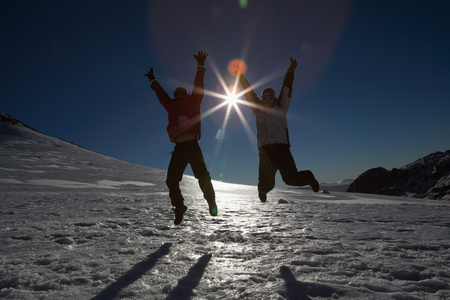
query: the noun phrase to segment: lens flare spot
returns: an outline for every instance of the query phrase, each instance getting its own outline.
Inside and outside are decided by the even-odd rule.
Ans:
[[[228,65],[228,69],[229,73],[233,75],[236,70],[238,70],[238,68],[241,70],[242,74],[245,74],[247,70],[247,66],[245,62],[242,60],[238,59],[234,59],[230,61]]]
[[[247,8],[248,2],[248,0],[239,0],[239,5],[241,9],[243,9]]]
[[[187,126],[189,122],[188,116],[187,118],[185,115],[181,115],[183,116],[178,117],[177,122],[179,124],[182,126]]]
[[[225,135],[225,130],[222,130],[219,128],[216,134],[215,139],[218,140],[223,140]]]

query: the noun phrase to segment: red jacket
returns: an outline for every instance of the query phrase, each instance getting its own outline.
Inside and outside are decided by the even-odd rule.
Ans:
[[[157,97],[168,113],[168,119],[169,123],[167,127],[167,131],[170,138],[174,138],[186,134],[197,134],[199,139],[201,134],[201,110],[200,112],[201,105],[204,95],[204,78],[206,69],[202,66],[198,66],[194,82],[194,86],[191,94],[181,99],[174,99],[170,98],[158,81],[154,80],[151,84],[152,89],[156,92]]]

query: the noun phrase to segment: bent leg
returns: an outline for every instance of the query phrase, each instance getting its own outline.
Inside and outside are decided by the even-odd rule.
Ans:
[[[275,185],[275,175],[277,170],[272,161],[271,156],[271,148],[263,146],[259,150],[259,173],[258,192],[264,195],[271,191]],[[264,202],[263,199],[260,200]]]
[[[301,178],[302,182],[302,185],[310,185],[312,189],[314,192],[318,192],[320,188],[319,182],[316,179],[313,173],[309,170],[306,170],[298,172],[299,175],[297,175]]]
[[[185,152],[181,151],[175,146],[175,150],[172,152],[172,156],[170,162],[167,174],[166,183],[169,190],[169,198],[170,196],[172,206],[176,207],[180,207],[184,205],[184,199],[181,193],[179,185],[182,179],[184,171],[188,163],[187,157]]]
[[[296,186],[303,186],[310,185],[314,192],[319,192],[319,184],[311,171],[307,170],[302,171],[298,171],[293,157],[291,153],[288,145],[284,145],[287,146],[280,149],[280,158],[281,160],[279,169],[283,180],[287,185]]]
[[[288,185],[295,186],[301,186],[306,184],[302,184],[302,180],[297,169],[294,159],[291,153],[288,145],[278,145],[278,155],[277,155],[279,163],[279,167],[280,173],[284,182]]]
[[[211,180],[210,174],[207,169],[201,149],[196,140],[190,152],[189,162],[195,177],[198,181],[201,190],[202,190],[204,198],[206,199],[209,204],[215,204],[215,192]]]

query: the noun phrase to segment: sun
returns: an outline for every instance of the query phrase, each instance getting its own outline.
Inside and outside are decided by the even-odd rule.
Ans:
[[[235,86],[230,86],[229,85],[228,90],[225,90],[226,92],[225,102],[230,106],[232,106],[236,107],[237,103],[239,102],[238,97],[237,93],[236,95],[237,89],[237,87]]]
[[[250,142],[255,142],[256,137],[241,109],[239,105],[250,106],[247,101],[243,97],[247,91],[243,91],[239,86],[238,88],[239,81],[234,72],[235,72],[238,67],[242,72],[243,75],[247,69],[246,63],[242,60],[234,59],[229,63],[228,68],[229,73],[234,77],[234,83],[230,85],[226,83],[224,78],[219,71],[216,64],[212,63],[211,65],[216,76],[223,90],[223,93],[211,90],[204,90],[206,96],[210,96],[219,100],[219,103],[201,114],[201,118],[203,119],[214,113],[222,108],[226,108],[222,125],[217,132],[216,139],[220,141],[217,145],[214,157],[216,157],[219,151],[221,143],[225,134],[232,110],[237,114],[248,136]]]

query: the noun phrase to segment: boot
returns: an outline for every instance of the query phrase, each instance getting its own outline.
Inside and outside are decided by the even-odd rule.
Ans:
[[[265,202],[267,201],[267,194],[262,192],[258,192],[258,194],[260,201],[264,203]]]
[[[208,202],[209,207],[209,211],[212,217],[213,216],[217,216],[218,212],[218,209],[216,204],[215,201],[213,202]]]
[[[184,213],[187,211],[187,207],[184,205],[176,207],[173,209],[175,214],[174,224],[176,225],[180,224],[183,220]]]
[[[309,184],[313,191],[317,193],[319,191],[320,187],[318,182],[314,176],[314,175],[311,171],[307,170],[306,172],[308,172],[308,180]]]

